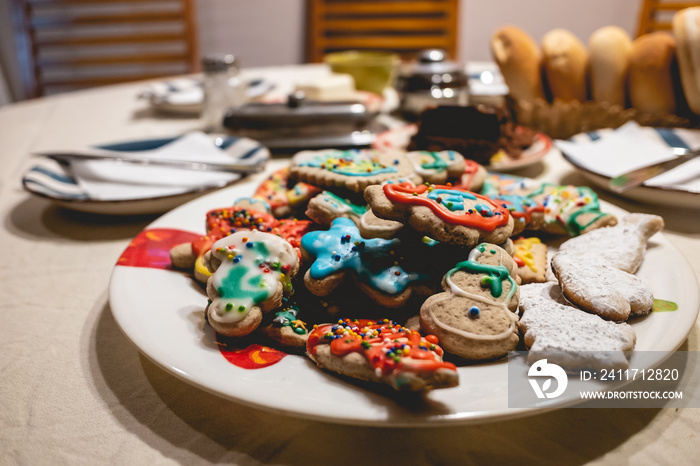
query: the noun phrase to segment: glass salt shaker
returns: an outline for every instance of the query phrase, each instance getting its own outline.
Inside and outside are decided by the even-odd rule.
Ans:
[[[209,56],[202,59],[202,66],[204,73],[203,89],[204,93],[203,110],[201,116],[202,126],[205,131],[223,131],[223,116],[229,108],[241,106],[245,103],[245,85],[239,75],[239,63],[234,55],[228,54],[219,56]]]

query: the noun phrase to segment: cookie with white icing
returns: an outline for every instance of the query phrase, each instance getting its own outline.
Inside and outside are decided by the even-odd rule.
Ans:
[[[664,220],[661,216],[639,213],[632,213],[622,217],[617,225],[610,227],[598,229],[568,240],[561,245],[559,250],[583,258],[591,262],[599,262],[629,273],[635,273],[641,264],[647,247],[648,240],[655,234],[664,228]]]
[[[415,172],[425,182],[439,184],[443,184],[450,179],[455,179],[459,178],[464,174],[465,168],[465,160],[463,156],[457,152],[449,150],[436,152],[428,151],[411,151],[406,153],[405,156],[412,164]]]
[[[515,270],[515,262],[503,249],[493,244],[483,243],[471,251],[468,260],[457,263],[443,278],[443,292],[432,296],[425,301],[420,310],[420,321],[423,331],[436,335],[447,352],[469,360],[486,360],[501,357],[516,347],[519,341],[516,310],[518,305],[519,291],[513,274]]]
[[[351,220],[344,218],[338,218],[333,221],[329,230],[308,233],[302,238],[301,249],[303,256],[311,265],[304,277],[306,288],[314,295],[323,297],[331,294],[348,279],[354,280],[358,287],[374,301],[386,307],[395,308],[405,305],[411,296],[414,283],[424,279],[423,275],[404,270],[399,262],[400,258],[398,252],[401,242],[397,239],[388,240],[380,238],[364,238]]]
[[[523,285],[520,289],[520,308],[522,315],[518,325],[524,336],[524,343],[529,348],[528,361],[531,364],[543,358],[569,371],[611,369],[626,369],[629,365],[625,352],[633,350],[636,340],[635,330],[627,323],[617,323],[605,320],[595,315],[584,312],[568,304],[562,295],[560,287],[554,282]]]
[[[307,206],[306,215],[315,222],[324,227],[329,227],[334,219],[342,217],[352,220],[356,225],[360,225],[360,219],[367,210],[367,206],[357,204],[348,198],[339,196],[329,191],[323,191],[311,199]]]
[[[369,186],[364,192],[364,196],[376,216],[385,219],[397,221],[405,224],[421,234],[445,243],[466,246],[473,246],[483,241],[502,244],[512,233],[514,224],[507,208],[497,204],[487,197],[474,193],[449,186],[426,184],[415,186],[409,183],[398,183],[379,186]]]
[[[315,151],[301,151],[293,156],[290,168],[290,176],[300,181],[328,189],[342,188],[358,193],[362,193],[367,186],[379,184],[386,181],[403,179],[418,183],[422,181],[421,177],[414,172],[414,167],[403,151],[381,151],[365,149],[342,150],[332,149],[326,149]]]
[[[518,267],[515,272],[523,284],[532,283],[540,283],[546,281],[547,259],[547,247],[538,237],[520,237],[513,242],[515,250],[513,256]]]
[[[386,319],[378,321],[345,319],[333,324],[324,324],[316,326],[307,339],[307,354],[320,368],[349,377],[365,381],[386,384],[400,391],[422,392],[435,389],[452,387],[458,385],[459,377],[455,364],[442,361],[443,352],[436,337],[431,335],[422,338],[419,332],[408,329]]]
[[[591,261],[564,251],[554,255],[551,262],[552,270],[558,280],[564,295],[569,301],[586,311],[614,321],[626,321],[629,317],[648,314],[651,310],[653,305],[653,295],[650,289],[644,282],[634,275],[596,261]]]
[[[206,311],[207,320],[218,333],[228,336],[241,336],[250,334],[260,325],[264,313],[271,311],[281,305],[283,296],[292,292],[291,280],[298,272],[300,263],[297,252],[290,243],[278,236],[254,230],[252,231],[240,231],[217,241],[206,256],[212,275],[207,282],[206,290],[210,301]]]

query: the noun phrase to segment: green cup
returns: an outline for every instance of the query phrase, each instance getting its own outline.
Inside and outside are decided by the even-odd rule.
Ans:
[[[391,52],[359,51],[352,50],[327,54],[324,59],[334,73],[344,73],[349,74],[354,78],[356,89],[381,94],[386,87],[392,85],[400,60],[399,56]]]

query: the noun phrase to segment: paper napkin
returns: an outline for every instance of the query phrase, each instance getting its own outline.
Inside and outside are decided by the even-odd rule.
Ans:
[[[223,186],[241,176],[231,173],[202,171],[156,166],[148,166],[108,161],[71,161],[71,172],[77,183],[93,200],[129,200],[167,196],[210,187]],[[269,151],[257,141],[245,138],[229,138],[226,145],[219,147],[215,144],[215,138],[200,132],[193,132],[176,139],[156,149],[144,151],[111,151],[120,156],[149,157],[147,158],[220,163],[230,163],[237,162],[252,163],[269,158]]]

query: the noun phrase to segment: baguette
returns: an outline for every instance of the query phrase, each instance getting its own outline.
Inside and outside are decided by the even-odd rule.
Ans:
[[[629,93],[632,106],[639,111],[657,114],[670,114],[676,112],[677,102],[674,86],[674,68],[677,67],[676,60],[676,45],[673,36],[664,32],[658,31],[641,36],[634,40],[630,56],[629,75]]]
[[[700,7],[694,7],[679,11],[673,16],[672,26],[677,48],[677,57],[683,92],[689,108],[694,113],[700,115]]]
[[[618,26],[607,26],[594,31],[589,40],[590,80],[592,99],[597,102],[607,102],[614,105],[625,106],[626,102],[627,75],[632,47],[632,42],[627,32]]]
[[[541,47],[543,56],[544,72],[554,101],[558,99],[565,102],[574,101],[587,101],[587,78],[588,54],[585,47],[577,37],[567,30],[561,29],[554,29],[543,37]]]
[[[541,73],[541,54],[537,45],[527,33],[514,26],[505,26],[494,32],[490,43],[492,56],[499,67],[512,97],[517,101],[533,102],[537,99],[544,99],[544,92]]]

